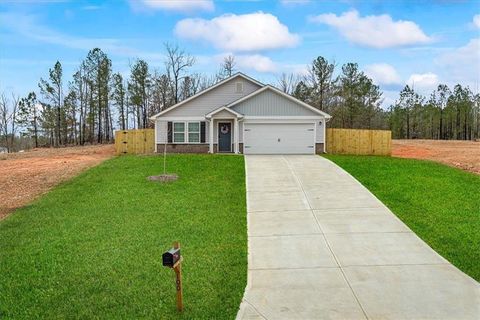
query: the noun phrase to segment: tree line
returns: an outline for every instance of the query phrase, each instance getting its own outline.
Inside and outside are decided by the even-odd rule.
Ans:
[[[113,142],[113,129],[140,129],[150,127],[149,117],[193,95],[217,82],[230,76],[235,72],[236,66],[234,55],[226,57],[216,73],[209,75],[191,72],[196,59],[176,45],[165,44],[165,65],[163,69],[152,69],[145,60],[137,59],[131,63],[128,76],[113,71],[111,58],[99,48],[90,50],[70,79],[65,79],[61,62],[57,61],[45,77],[39,80],[38,89],[21,98],[13,94],[9,96],[4,91],[0,96],[0,145],[11,151],[32,147],[96,144]],[[338,69],[336,63],[319,56],[308,67],[306,75],[282,74],[274,85],[289,94],[331,115],[329,127],[346,128],[390,129],[394,138],[460,139],[467,140],[480,138],[480,95],[459,84],[451,88],[442,83],[427,99],[407,85],[401,90],[395,103],[386,109],[381,107],[383,100],[381,89],[354,63],[346,63]]]
[[[398,99],[387,109],[380,107],[383,101],[381,89],[360,69],[356,63],[348,63],[341,66],[339,74],[335,76],[336,64],[322,57],[317,57],[309,67],[307,75],[301,77],[283,74],[279,80],[279,85],[282,90],[293,95],[315,107],[328,113],[333,116],[328,126],[338,128],[379,129],[387,129],[392,131],[393,138],[400,139],[444,139],[471,140],[480,138],[480,94],[472,92],[469,87],[458,84],[451,89],[445,84],[441,84],[427,97],[423,96],[412,87],[407,85],[400,91]]]

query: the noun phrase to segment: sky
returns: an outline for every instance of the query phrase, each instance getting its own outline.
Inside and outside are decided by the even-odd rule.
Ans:
[[[40,77],[47,78],[49,70],[58,59],[63,64],[65,84],[90,50],[98,46],[111,57],[114,71],[128,76],[130,64],[137,58],[146,60],[152,69],[164,70],[165,43],[177,44],[197,60],[191,71],[214,75],[225,56],[233,54],[237,64],[236,69],[249,75],[264,83],[274,83],[282,73],[304,74],[313,59],[321,55],[337,64],[337,74],[344,63],[355,62],[379,85],[384,93],[383,106],[387,107],[398,98],[398,93],[407,83],[426,96],[440,83],[468,85],[476,93],[480,89],[480,1],[445,0],[417,1],[342,0],[338,1],[314,0],[245,1],[225,0],[221,1],[201,0],[116,0],[112,1],[52,0],[0,0],[0,91],[24,96],[31,91],[37,91]]]

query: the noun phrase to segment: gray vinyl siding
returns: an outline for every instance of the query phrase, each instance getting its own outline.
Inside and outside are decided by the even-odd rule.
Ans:
[[[232,107],[232,109],[246,116],[318,116],[318,114],[293,101],[290,100],[277,93],[270,90],[265,90],[257,95],[242,102]]]
[[[249,94],[259,89],[260,86],[241,77],[235,77],[223,84],[209,91],[174,109],[169,112],[166,112],[163,116],[169,117],[182,116],[203,116],[220,107],[224,106]],[[236,82],[243,82],[243,93],[237,93],[236,91]]]
[[[225,110],[223,110],[219,112],[214,114],[213,117],[214,118],[236,118],[235,114],[224,109]]]
[[[155,124],[156,136],[156,142],[159,143],[164,143],[166,142],[168,138],[167,134],[168,124],[167,126],[167,121],[161,121],[157,120]]]
[[[317,120],[316,123],[316,143],[324,143],[324,132],[325,120]],[[321,125],[320,123],[321,121]]]

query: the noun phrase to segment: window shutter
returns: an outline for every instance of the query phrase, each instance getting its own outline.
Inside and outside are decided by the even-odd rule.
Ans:
[[[200,141],[201,143],[205,143],[206,141],[206,123],[207,122],[204,121],[200,122]]]
[[[167,125],[167,129],[168,141],[166,142],[171,143],[172,143],[173,139],[172,140],[173,136],[173,127],[172,122],[168,122]]]

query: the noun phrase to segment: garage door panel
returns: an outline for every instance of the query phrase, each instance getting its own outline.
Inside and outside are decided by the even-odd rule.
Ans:
[[[244,154],[312,154],[315,152],[314,143],[314,123],[283,123],[279,124],[265,123],[244,123]]]

